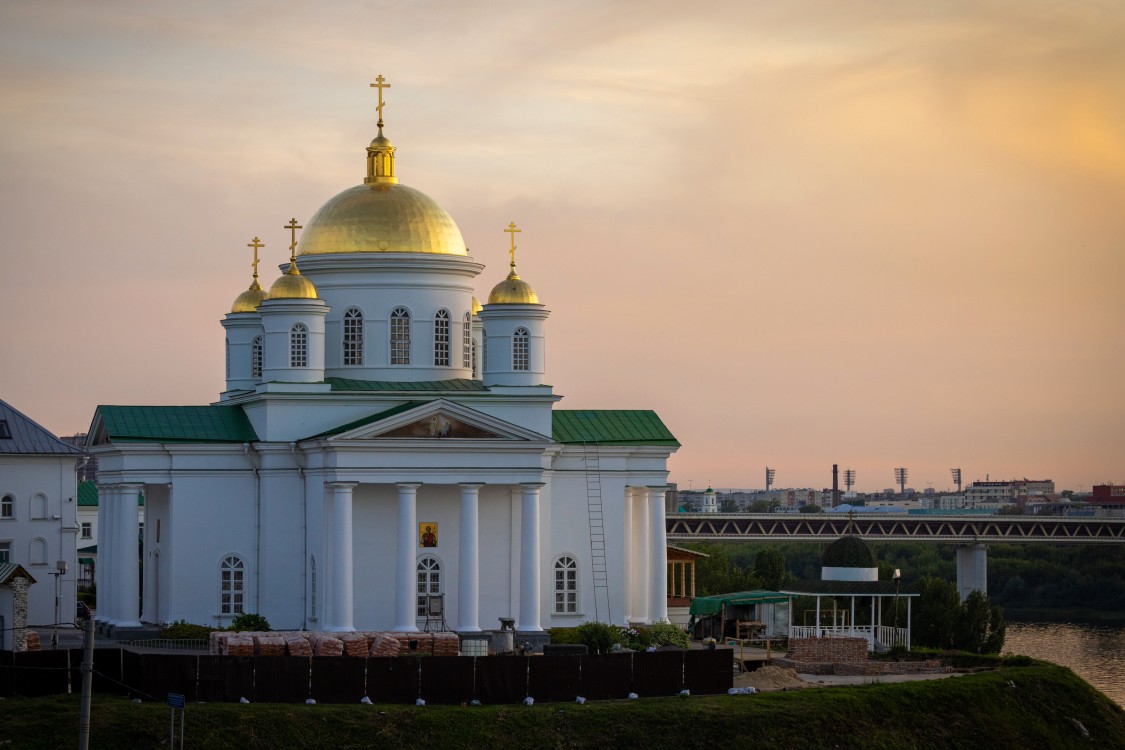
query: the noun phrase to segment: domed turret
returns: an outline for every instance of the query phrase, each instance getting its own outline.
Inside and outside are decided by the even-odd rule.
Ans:
[[[259,283],[258,266],[259,261],[258,250],[265,246],[261,242],[259,237],[255,236],[247,246],[253,248],[254,254],[252,263],[253,271],[252,283],[247,290],[238,295],[232,305],[231,313],[251,313],[256,312],[258,305],[268,297],[267,293],[263,290]]]
[[[301,228],[294,217],[286,228],[291,229],[293,236],[290,247],[291,252],[290,265],[287,271],[272,284],[268,295],[270,299],[318,299],[318,292],[312,281],[301,275],[296,262],[296,251],[297,243],[295,234],[296,230]]]
[[[538,296],[531,286],[520,278],[513,266],[506,279],[495,286],[489,295],[488,304],[540,304]]]
[[[858,536],[851,534],[847,534],[830,544],[822,556],[821,580],[850,581],[878,581],[878,565],[868,543]]]

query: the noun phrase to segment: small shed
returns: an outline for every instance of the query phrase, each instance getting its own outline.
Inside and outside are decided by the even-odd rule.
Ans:
[[[786,635],[789,627],[789,596],[781,592],[766,590],[753,590],[700,597],[692,600],[690,610],[693,631],[700,637],[776,637]]]
[[[14,563],[0,563],[0,650],[21,651],[26,650],[26,642],[28,611],[28,590],[36,581],[21,565]]]

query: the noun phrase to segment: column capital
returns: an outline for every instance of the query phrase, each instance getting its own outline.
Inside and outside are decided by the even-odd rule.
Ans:
[[[326,488],[343,489],[349,489],[353,488],[359,484],[359,482],[351,481],[326,481],[324,484]]]
[[[544,482],[522,482],[518,484],[521,488],[530,489],[537,489],[541,488],[547,484]]]
[[[396,486],[401,489],[405,488],[409,488],[416,489],[422,486],[423,482],[395,482]]]
[[[648,485],[644,487],[651,491],[665,491],[665,492],[669,490],[669,485],[665,484],[661,485]]]
[[[458,485],[463,488],[479,488],[485,486],[486,482],[459,482]]]

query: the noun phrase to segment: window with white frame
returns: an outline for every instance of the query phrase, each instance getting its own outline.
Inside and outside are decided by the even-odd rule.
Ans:
[[[390,318],[390,365],[410,365],[410,312],[403,307],[396,307],[392,312]]]
[[[47,551],[47,541],[42,536],[31,540],[30,547],[30,554],[29,559],[31,565],[46,565],[48,556]]]
[[[0,541],[0,564],[11,562],[11,545],[13,543],[9,540]]]
[[[358,309],[353,307],[345,311],[343,318],[343,365],[348,366],[362,366],[364,362],[363,340],[364,328],[363,313]]]
[[[308,327],[302,323],[295,323],[290,330],[290,368],[302,368],[308,366]]]
[[[471,312],[465,312],[464,317],[462,336],[462,367],[468,369],[472,369],[472,335]]]
[[[435,557],[426,556],[419,560],[417,566],[417,617],[426,617],[427,596],[432,595],[442,594],[441,566],[439,562]]]
[[[222,560],[220,571],[220,582],[221,606],[220,613],[224,615],[235,615],[243,613],[244,598],[245,566],[241,558],[235,555],[229,555]]]
[[[92,522],[81,522],[81,539],[92,539]]]
[[[554,609],[554,614],[577,614],[578,590],[578,574],[577,561],[572,556],[564,555],[557,559],[554,566],[555,582],[554,592],[555,596]]]
[[[436,312],[434,324],[434,365],[438,367],[446,367],[450,365],[451,357],[451,334],[450,330],[451,324],[450,316],[447,310],[443,309]]]
[[[0,501],[0,518],[5,519],[10,519],[14,518],[15,502],[14,496],[6,493]]]
[[[263,357],[263,338],[259,335],[252,340],[251,349],[251,377],[257,379],[262,377]]]
[[[529,371],[529,343],[530,333],[526,327],[518,327],[513,334],[513,356],[512,369],[516,371]]]

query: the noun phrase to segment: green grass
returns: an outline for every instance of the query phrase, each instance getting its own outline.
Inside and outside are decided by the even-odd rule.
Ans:
[[[1125,748],[1125,712],[1066,668],[1038,663],[936,681],[813,689],[796,692],[622,701],[474,707],[377,705],[190,704],[187,708],[185,749],[392,748],[438,747],[447,748],[641,748],[686,750],[722,747],[849,748],[1063,748],[1074,747]],[[0,700],[0,747],[28,749],[75,747],[77,740],[78,696]],[[157,748],[167,741],[169,708],[156,703],[135,704],[121,697],[95,696],[90,746],[100,750]],[[1080,721],[1091,735],[1084,739],[1070,719]]]

